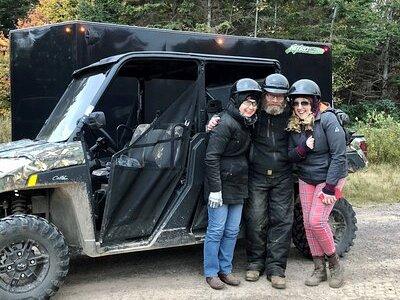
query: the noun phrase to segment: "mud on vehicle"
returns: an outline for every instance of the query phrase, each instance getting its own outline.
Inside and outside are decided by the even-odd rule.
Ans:
[[[35,140],[22,140],[0,145],[0,201],[3,217],[0,221],[0,299],[47,298],[55,293],[67,274],[69,262],[69,249],[76,249],[79,253],[93,257],[202,243],[207,225],[207,213],[203,183],[206,140],[205,125],[212,110],[219,106],[218,99],[223,103],[227,101],[231,84],[240,78],[247,77],[261,80],[269,74],[279,72],[280,66],[277,60],[209,55],[159,52],[136,52],[110,57],[75,72],[72,81]],[[333,214],[336,241],[345,253],[354,239],[355,223],[354,212],[348,202],[343,199],[336,204]],[[304,252],[305,237],[302,233],[302,222],[298,213],[295,221],[294,242]]]

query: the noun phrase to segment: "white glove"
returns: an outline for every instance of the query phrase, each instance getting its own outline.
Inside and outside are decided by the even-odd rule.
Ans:
[[[221,206],[223,205],[222,192],[220,191],[218,192],[210,192],[209,197],[208,205],[212,208],[216,208]]]

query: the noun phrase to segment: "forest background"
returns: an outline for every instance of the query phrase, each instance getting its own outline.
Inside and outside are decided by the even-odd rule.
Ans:
[[[100,0],[0,0],[0,141],[4,142],[10,139],[10,110],[9,53],[8,36],[10,30],[79,19],[83,20],[179,30],[237,35],[324,42],[332,43],[333,63],[333,95],[336,104],[349,113],[355,129],[366,136],[369,148],[368,153],[372,165],[368,172],[361,173],[351,179],[348,190],[352,198],[362,202],[378,189],[387,188],[376,201],[400,202],[400,146],[400,58],[400,0],[299,0],[293,1],[271,0],[186,0],[180,1]]]

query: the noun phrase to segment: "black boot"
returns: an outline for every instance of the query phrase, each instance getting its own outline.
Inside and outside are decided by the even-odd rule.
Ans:
[[[313,257],[314,266],[314,270],[310,277],[308,277],[305,281],[305,285],[310,286],[316,286],[320,284],[322,282],[327,280],[327,274],[326,269],[325,258],[323,257]]]
[[[333,288],[337,288],[341,287],[344,283],[344,269],[342,265],[341,267],[339,260],[339,256],[335,253],[330,256],[327,256],[328,261],[329,265],[330,275],[329,282],[329,286]]]

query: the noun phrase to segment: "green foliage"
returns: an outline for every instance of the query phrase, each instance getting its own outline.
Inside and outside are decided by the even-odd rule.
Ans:
[[[77,8],[78,12],[78,18],[85,20],[99,22],[113,22],[118,23],[120,22],[120,18],[124,11],[124,7],[121,1],[115,0],[92,0],[94,1],[79,0]]]
[[[400,148],[398,144],[400,140],[400,121],[394,119],[391,115],[381,112],[374,111],[367,114],[367,117],[365,121],[361,121],[357,123],[358,132],[365,135],[368,147],[368,158],[371,163],[390,163],[397,164],[400,160]]]
[[[17,24],[19,28],[23,28],[43,25],[51,23],[55,23],[70,20],[76,19],[77,7],[77,0],[39,0],[38,4],[28,12],[27,16],[23,19],[19,19]]]
[[[391,116],[395,121],[400,121],[400,108],[399,103],[392,100],[386,99],[381,100],[365,101],[354,104],[346,104],[342,103],[337,106],[348,114],[352,122],[361,121],[367,123],[372,120],[371,116],[377,112],[382,112],[386,114]]]
[[[3,115],[5,110],[9,110],[10,108],[10,82],[8,68],[9,61],[9,57],[7,53],[6,54],[0,53],[0,116]]]
[[[19,18],[25,17],[28,12],[38,1],[36,0],[0,0],[0,30],[7,34],[10,29],[15,29],[16,24]]]

